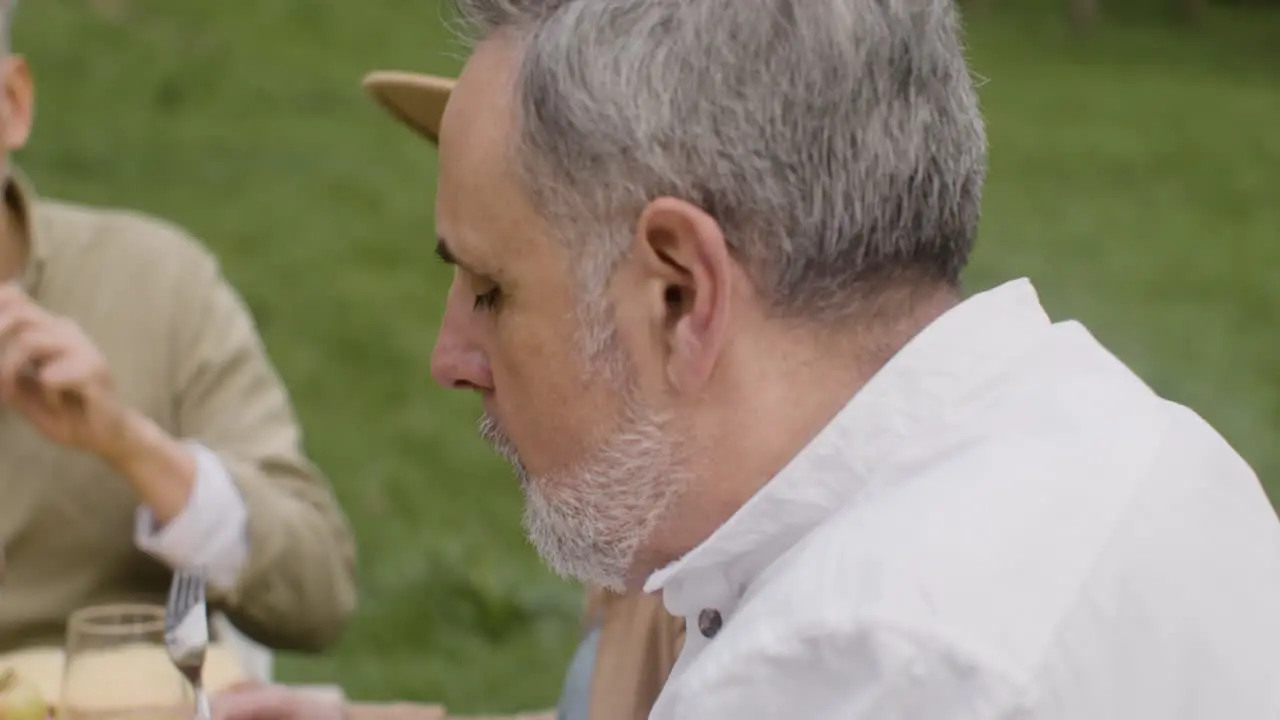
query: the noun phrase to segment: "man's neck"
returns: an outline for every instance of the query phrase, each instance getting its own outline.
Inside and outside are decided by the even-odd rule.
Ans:
[[[958,292],[947,288],[911,303],[909,312],[877,330],[829,332],[817,343],[800,338],[766,337],[758,347],[739,348],[741,374],[724,380],[738,401],[726,404],[724,411],[703,417],[692,435],[701,439],[693,457],[692,477],[698,478],[674,514],[659,529],[657,536],[665,539],[661,547],[655,547],[650,561],[637,563],[646,573],[668,564],[705,540],[801,453],[865,385],[891,358],[922,330],[959,302]],[[632,578],[642,584],[645,577]]]

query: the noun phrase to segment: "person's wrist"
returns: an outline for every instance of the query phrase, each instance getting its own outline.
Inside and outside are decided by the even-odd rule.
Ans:
[[[180,445],[149,418],[136,410],[128,409],[123,411],[112,432],[108,441],[99,447],[96,454],[118,471],[128,476],[138,473],[140,469],[154,463],[155,458],[173,454]]]
[[[188,448],[145,415],[132,411],[127,411],[109,443],[99,449],[97,454],[130,483],[142,502],[151,510],[157,527],[162,527],[179,515],[186,506],[193,491],[197,472],[196,459]]]

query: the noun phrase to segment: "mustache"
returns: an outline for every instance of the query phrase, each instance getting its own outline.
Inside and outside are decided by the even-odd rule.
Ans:
[[[495,451],[515,467],[519,473],[523,470],[523,466],[515,447],[496,419],[488,413],[482,413],[477,423],[478,433]]]

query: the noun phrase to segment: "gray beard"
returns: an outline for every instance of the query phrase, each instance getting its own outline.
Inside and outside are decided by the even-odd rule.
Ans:
[[[529,473],[513,444],[490,415],[481,416],[479,434],[510,463],[525,495],[523,523],[527,536],[547,565],[559,575],[622,592],[637,556],[687,486],[687,479],[666,432],[670,423],[665,417],[628,405],[615,432],[577,464],[539,477]]]

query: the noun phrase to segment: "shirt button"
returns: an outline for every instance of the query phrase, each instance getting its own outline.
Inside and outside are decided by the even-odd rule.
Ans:
[[[699,613],[698,620],[698,625],[700,633],[707,639],[715,638],[722,626],[722,615],[716,610],[708,608],[703,610]]]

